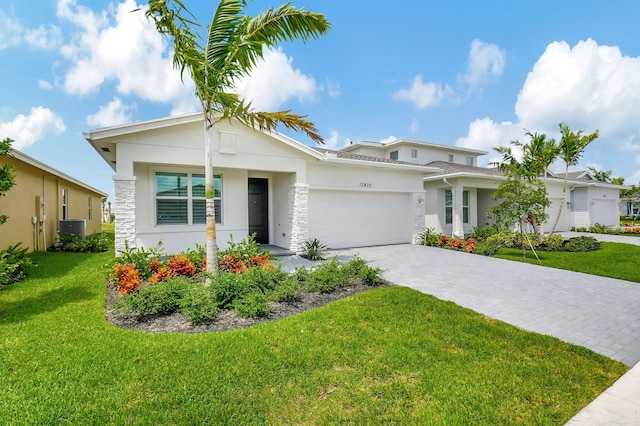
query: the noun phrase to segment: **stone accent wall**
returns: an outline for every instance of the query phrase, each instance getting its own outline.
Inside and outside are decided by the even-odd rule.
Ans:
[[[135,176],[128,177],[120,176],[113,176],[114,183],[115,199],[114,207],[115,219],[115,247],[116,251],[125,249],[125,240],[131,248],[136,246],[136,232],[135,193],[135,188],[136,180]]]
[[[289,187],[289,212],[290,234],[290,243],[289,250],[295,252],[299,252],[304,242],[308,240],[308,228],[309,214],[308,210],[309,196],[309,186],[305,184],[295,184]]]
[[[413,233],[412,244],[419,244],[419,235],[425,228],[425,216],[426,212],[425,201],[426,197],[424,192],[413,193],[413,214],[414,218],[413,225]]]

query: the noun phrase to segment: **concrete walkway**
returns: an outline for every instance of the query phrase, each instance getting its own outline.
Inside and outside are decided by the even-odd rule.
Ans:
[[[385,279],[458,304],[488,316],[517,326],[526,330],[554,336],[571,343],[583,346],[631,366],[637,365],[568,423],[572,425],[640,425],[640,321],[640,284],[585,274],[430,247],[411,245],[396,245],[342,250],[329,253],[345,260],[357,254],[371,265],[382,268]],[[584,234],[594,236],[599,239],[640,244],[640,238]],[[300,257],[288,265],[303,266],[309,263]],[[577,233],[567,233],[566,237],[581,235]]]

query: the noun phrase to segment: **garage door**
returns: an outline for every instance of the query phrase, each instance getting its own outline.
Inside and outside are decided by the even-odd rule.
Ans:
[[[591,208],[591,224],[595,225],[596,223],[608,226],[619,226],[619,214],[617,211],[617,204],[615,200],[594,199]]]
[[[412,239],[412,210],[411,195],[406,193],[364,192],[319,190],[311,190],[309,196],[309,239],[318,238],[321,242],[331,248],[341,248],[403,243],[410,243]]]

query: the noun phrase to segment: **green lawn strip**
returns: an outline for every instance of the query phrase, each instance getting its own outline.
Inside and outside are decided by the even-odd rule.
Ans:
[[[530,333],[485,317],[474,312],[403,287],[378,288],[299,315],[250,328],[225,333],[181,334],[148,334],[116,328],[104,320],[106,264],[113,254],[46,253],[33,256],[38,265],[29,279],[0,290],[0,412],[6,424],[280,424],[355,423],[466,424],[563,424],[627,370],[622,364],[551,337]]]
[[[589,252],[553,252],[537,251],[540,263],[529,249],[523,259],[522,249],[501,249],[496,257],[535,264],[541,264],[545,266],[556,268],[636,282],[640,282],[640,274],[638,274],[638,259],[640,259],[640,246],[618,243],[602,242],[600,250]]]

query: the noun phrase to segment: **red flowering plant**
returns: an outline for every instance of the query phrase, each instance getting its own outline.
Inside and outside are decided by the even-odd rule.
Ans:
[[[476,242],[474,238],[468,238],[465,245],[465,249],[467,253],[475,253],[476,246]]]
[[[438,247],[443,247],[447,246],[448,240],[448,239],[445,235],[441,235],[437,243]]]
[[[448,240],[446,246],[453,249],[457,250],[461,250],[464,246],[465,245],[465,241],[461,239],[457,238],[453,238]]]
[[[182,253],[173,256],[168,260],[167,266],[174,276],[184,276],[191,277],[195,275],[197,271],[194,263],[190,261],[186,254]]]
[[[255,241],[255,237],[253,234],[236,244],[231,237],[228,247],[224,250],[219,252],[219,270],[239,274],[256,267],[263,269],[268,269],[273,267],[271,260],[271,253],[263,248]]]
[[[140,273],[134,264],[126,263],[128,264],[122,264],[116,263],[112,269],[110,276],[110,282],[115,285],[121,294],[129,293],[138,289],[142,281]]]

